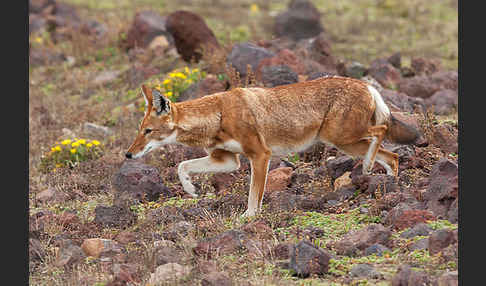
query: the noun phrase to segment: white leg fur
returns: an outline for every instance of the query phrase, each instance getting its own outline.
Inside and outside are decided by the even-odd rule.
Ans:
[[[371,170],[373,167],[371,164],[371,157],[376,148],[378,148],[377,143],[377,139],[376,137],[372,137],[372,142],[371,142],[368,150],[363,161],[363,174],[370,174]]]
[[[193,173],[216,172],[230,172],[235,170],[239,168],[239,162],[232,159],[228,159],[221,163],[212,161],[211,156],[195,159],[185,161],[180,163],[178,167],[178,175],[181,182],[183,186],[185,192],[186,192],[194,197],[197,197],[196,191],[194,186],[192,183],[189,175]]]
[[[262,201],[258,202],[258,192],[253,185],[254,183],[254,171],[253,164],[250,160],[251,166],[251,167],[250,190],[248,200],[248,209],[244,212],[243,217],[249,217],[253,216],[260,210],[262,206],[263,196],[262,197]],[[270,161],[268,160],[266,168],[266,172],[267,176],[265,178],[264,190],[266,189],[266,185],[268,176],[268,172]]]
[[[382,165],[385,169],[387,173],[387,175],[391,175],[394,176],[394,173],[392,169],[385,161],[378,159],[376,159],[376,163],[377,162]]]

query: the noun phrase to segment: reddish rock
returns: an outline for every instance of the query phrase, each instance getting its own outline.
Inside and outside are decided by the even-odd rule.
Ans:
[[[424,100],[420,98],[411,97],[404,93],[384,88],[380,93],[384,100],[389,106],[392,112],[398,111],[399,112],[404,112],[413,113],[417,107],[420,107]],[[393,110],[393,106],[399,109],[400,110]]]
[[[257,220],[252,222],[251,222],[241,227],[241,230],[247,233],[250,237],[260,239],[272,239],[273,237],[273,231],[271,227],[266,224],[263,220]]]
[[[458,90],[458,75],[457,71],[440,71],[430,75],[416,76],[407,78],[403,78],[398,85],[398,90],[410,96],[414,97],[427,98],[431,97],[434,93],[440,90],[445,89]]]
[[[369,75],[377,80],[383,87],[388,88],[393,88],[397,86],[401,80],[401,74],[399,70],[392,65],[386,60],[379,59],[372,62],[368,71]]]
[[[211,177],[210,181],[211,185],[215,188],[215,193],[220,193],[226,191],[234,184],[235,180],[235,176],[229,173],[216,173]]]
[[[434,255],[438,253],[443,249],[452,244],[457,242],[457,238],[454,235],[453,231],[446,229],[443,229],[432,232],[429,237],[429,242],[428,249],[431,255]]]
[[[229,230],[219,235],[199,241],[197,245],[193,249],[194,255],[209,258],[215,255],[223,255],[227,254],[232,253],[244,247],[243,241],[247,238],[246,233],[241,231],[235,230]]]
[[[429,285],[430,281],[429,277],[423,272],[419,272],[412,270],[410,266],[406,265],[402,265],[398,268],[397,272],[393,277],[391,283],[392,286],[406,286],[425,285]]]
[[[436,286],[455,286],[459,285],[458,275],[458,271],[448,271],[440,275],[436,281]]]
[[[391,231],[387,228],[380,224],[370,224],[364,228],[356,231],[352,231],[348,233],[340,240],[329,244],[335,249],[337,254],[342,255],[353,256],[359,254],[359,252],[364,251],[368,247],[374,244],[378,243],[387,246],[391,235]]]
[[[115,241],[109,239],[95,238],[91,238],[89,239],[85,239],[82,244],[81,247],[83,251],[87,256],[91,256],[96,258],[103,257],[113,257],[123,253],[124,251],[123,247],[121,246]]]
[[[50,202],[53,203],[57,203],[66,201],[69,197],[68,195],[67,195],[63,192],[51,187],[49,187],[49,188],[36,194],[35,199],[41,203],[46,203]]]
[[[391,218],[387,222],[395,229],[398,230],[402,230],[413,226],[419,223],[423,223],[432,220],[436,220],[435,216],[429,211],[425,210],[405,210],[401,211],[397,214],[394,213],[394,209],[387,215]]]
[[[194,13],[187,11],[177,11],[168,15],[166,25],[167,29],[171,34],[174,39],[175,45],[178,52],[180,54],[184,61],[189,62],[193,60],[197,62],[202,58],[203,53],[211,53],[220,48],[220,46],[214,34],[202,17]]]
[[[290,167],[280,167],[269,172],[267,178],[266,188],[266,192],[271,193],[269,192],[285,190],[290,183],[291,176],[294,170]]]
[[[267,66],[271,66],[286,65],[293,71],[298,74],[305,74],[305,67],[295,53],[288,49],[281,49],[275,56],[270,58],[266,58],[261,61],[260,62],[256,71],[256,75],[257,79],[261,80],[261,74],[263,67]]]
[[[115,238],[113,239],[123,245],[127,244],[128,243],[133,242],[135,241],[137,237],[135,233],[130,231],[122,231],[118,234],[117,234]]]
[[[433,113],[441,115],[446,115],[452,112],[457,109],[458,103],[458,94],[457,90],[444,89],[436,92],[430,97],[424,101],[425,105],[429,108],[433,108]]]
[[[113,274],[114,278],[115,279],[109,283],[113,283],[107,285],[113,285],[111,286],[120,285],[128,285],[126,284],[130,282],[133,283],[139,282],[138,275],[139,277],[140,270],[140,266],[136,264],[129,263],[125,263],[119,264],[120,263],[115,263],[112,267]]]
[[[161,35],[165,37],[169,42],[173,42],[172,36],[170,34],[167,30],[166,25],[166,18],[160,15],[154,11],[147,10],[145,11],[141,11],[136,14],[134,18],[131,26],[127,33],[127,38],[125,48],[128,49],[139,47],[145,48],[148,47],[152,40],[156,37]]]
[[[214,271],[203,275],[202,278],[201,282],[201,286],[229,286],[233,285],[231,278],[226,274],[227,273]]]
[[[445,123],[440,123],[442,124],[435,125],[433,129],[432,137],[429,143],[435,145],[440,148],[443,152],[448,154],[451,153],[458,153],[458,143],[457,136],[458,138],[458,133],[457,129]]]
[[[399,52],[394,53],[394,54],[387,58],[387,61],[394,67],[398,69],[401,69],[401,53]]]
[[[422,75],[430,75],[436,72],[438,72],[441,66],[440,61],[436,59],[432,59],[418,58],[413,57],[411,61],[411,67],[415,75],[421,76]]]
[[[277,15],[275,19],[274,32],[278,37],[286,37],[294,40],[298,40],[313,37],[324,31],[320,20],[321,14],[311,1],[305,0],[292,0],[289,4],[287,10]]]
[[[278,260],[289,259],[290,255],[291,248],[293,247],[293,244],[289,243],[280,243],[276,245],[272,250],[273,257]]]

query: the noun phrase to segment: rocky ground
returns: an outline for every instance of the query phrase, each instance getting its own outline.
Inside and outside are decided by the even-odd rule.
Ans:
[[[299,0],[282,3],[271,1],[192,1],[157,2],[153,0],[125,1],[29,0],[29,279],[31,285],[458,285],[458,144],[457,1],[392,1],[350,0],[327,3]],[[322,143],[300,153],[272,159],[262,213],[251,219],[241,218],[247,202],[250,169],[248,160],[242,156],[240,170],[229,173],[196,175],[193,179],[200,195],[196,200],[185,195],[177,176],[177,166],[181,161],[206,155],[202,149],[174,146],[153,152],[142,159],[126,161],[123,155],[135,136],[142,116],[144,103],[138,91],[142,83],[161,82],[184,69],[204,71],[204,75],[190,83],[187,79],[174,101],[188,100],[239,86],[274,86],[309,80],[328,75],[339,75],[363,79],[376,86],[395,115],[420,130],[424,139],[412,147],[385,142],[384,147],[400,155],[399,178],[387,176],[383,168],[376,164],[372,175],[361,175],[362,162]],[[50,164],[58,146],[70,146],[75,141],[86,147],[73,146],[69,164]],[[97,147],[99,152],[91,157],[79,152]]]

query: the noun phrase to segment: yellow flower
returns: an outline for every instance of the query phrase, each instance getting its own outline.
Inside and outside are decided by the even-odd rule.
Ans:
[[[180,78],[185,79],[186,77],[186,75],[182,74],[184,73],[179,72],[178,73],[177,72],[175,76]]]
[[[173,94],[172,91],[170,91],[166,93],[167,98],[168,97],[172,97]]]
[[[67,145],[71,143],[72,141],[69,139],[65,139],[67,140],[64,140],[60,143],[63,145]]]
[[[70,145],[73,147],[77,147],[81,144],[77,141],[75,142],[74,142]],[[72,153],[72,150],[71,151]]]
[[[93,140],[90,142],[97,146],[98,145],[101,143],[97,140]]]
[[[85,145],[89,148],[90,148],[94,145],[92,143],[88,143]]]
[[[193,80],[192,82],[192,79],[188,79],[187,82],[188,84],[192,84]]]
[[[62,164],[59,164],[59,163],[54,166],[57,168],[63,167],[62,166]]]
[[[78,140],[79,144],[84,145],[86,144],[86,140],[84,139],[80,139]]]
[[[54,147],[55,151],[61,151],[61,147],[60,146],[56,146]]]
[[[36,42],[42,44],[43,40],[41,37],[36,37],[35,40]]]
[[[173,77],[176,77],[176,73],[171,73],[170,72],[169,77],[175,78]]]
[[[259,11],[259,6],[256,4],[251,4],[250,9],[250,11],[254,13]]]
[[[166,85],[170,83],[172,81],[169,79],[167,79],[163,81],[163,84]]]
[[[186,74],[190,74],[190,71],[188,67],[184,67],[186,68],[184,70]]]
[[[76,153],[77,150],[74,148],[69,151],[73,154]]]
[[[196,73],[200,71],[196,68],[191,71],[194,73]]]

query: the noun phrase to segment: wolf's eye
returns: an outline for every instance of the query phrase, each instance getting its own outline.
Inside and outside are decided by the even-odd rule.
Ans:
[[[147,129],[149,128],[145,129],[144,134],[149,134],[151,131],[152,133],[152,129]]]

